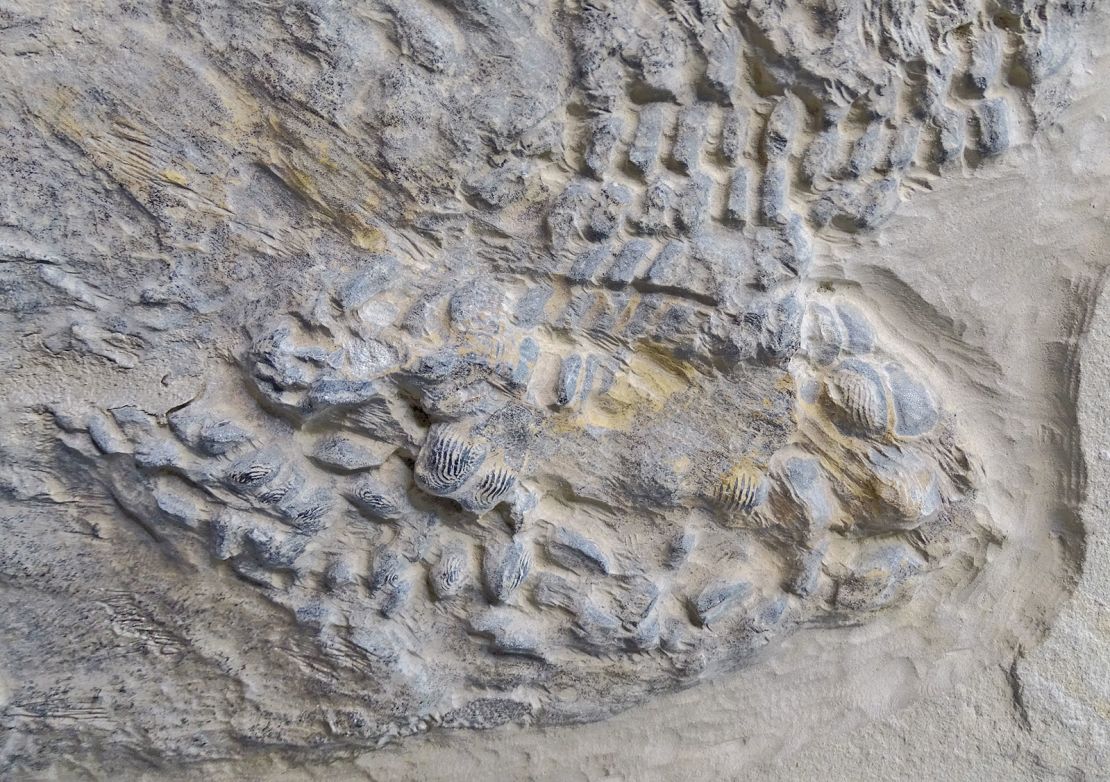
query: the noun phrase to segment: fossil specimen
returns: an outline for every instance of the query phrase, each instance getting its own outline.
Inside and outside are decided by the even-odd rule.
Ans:
[[[955,411],[852,291],[832,289],[812,274],[824,240],[874,230],[929,180],[973,168],[1037,133],[1046,104],[1032,98],[1060,88],[1080,8],[1057,2],[854,3],[621,0],[613,3],[383,2],[300,3],[255,9],[258,31],[227,41],[207,28],[220,3],[166,3],[166,24],[200,38],[212,62],[295,107],[270,121],[281,142],[255,160],[252,187],[293,192],[326,221],[318,244],[268,226],[265,210],[235,230],[274,250],[273,261],[243,274],[243,295],[209,296],[203,272],[142,291],[142,329],[115,328],[109,296],[56,265],[43,266],[43,280],[89,314],[65,335],[67,348],[132,368],[179,327],[202,342],[204,314],[220,311],[222,361],[199,372],[194,394],[165,403],[101,404],[75,387],[34,407],[58,446],[44,470],[102,490],[129,520],[199,580],[219,571],[284,610],[314,643],[304,676],[364,689],[359,722],[342,730],[370,744],[429,729],[594,721],[663,693],[740,668],[785,634],[866,622],[879,611],[896,611],[939,571],[978,567],[993,533],[989,510],[976,502],[980,473]],[[322,120],[356,140],[316,150],[305,141]],[[165,246],[222,246],[216,233],[193,236],[184,217]],[[179,185],[199,214],[224,208],[199,185]],[[72,137],[93,161],[107,154],[94,133]],[[281,66],[313,50],[314,69]],[[57,113],[44,119],[60,135],[68,128]],[[197,171],[215,159],[199,146]]]

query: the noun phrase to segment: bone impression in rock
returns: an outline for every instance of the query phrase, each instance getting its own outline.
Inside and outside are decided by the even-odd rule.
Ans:
[[[134,293],[132,329],[114,322],[109,292],[51,264],[41,274],[80,313],[61,346],[126,370],[162,351],[194,356],[193,391],[169,403],[99,404],[79,380],[39,410],[59,443],[46,469],[112,501],[108,511],[199,580],[230,576],[289,613],[291,630],[315,639],[306,679],[341,680],[362,698],[357,734],[365,745],[436,728],[596,721],[660,694],[731,674],[775,650],[775,640],[904,610],[946,569],[971,579],[993,534],[989,509],[976,501],[981,469],[953,408],[867,304],[811,275],[827,240],[875,230],[914,192],[981,166],[1038,133],[1046,107],[1060,107],[1078,9],[1054,2],[655,2],[382,2],[261,8],[242,41],[216,31],[217,4],[166,3],[167,24],[191,37],[221,71],[280,102],[266,121],[271,149],[197,143],[196,171],[236,154],[252,159],[251,209],[236,216],[201,184],[182,182],[176,197],[191,200],[195,224],[163,214],[149,193],[134,195],[168,227],[164,245],[181,261],[173,280]],[[216,296],[198,258],[220,256],[217,225],[239,222],[266,260]],[[111,164],[103,135],[67,131],[86,157],[130,189],[145,176]],[[286,233],[266,215],[271,190],[293,195],[318,224]],[[198,79],[198,125],[249,123]],[[136,155],[129,165],[160,170],[165,162]],[[60,114],[44,109],[47,124],[66,133]],[[154,132],[123,124],[120,138]],[[194,344],[170,348],[178,329]]]

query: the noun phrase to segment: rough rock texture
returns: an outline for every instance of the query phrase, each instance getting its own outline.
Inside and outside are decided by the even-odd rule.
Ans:
[[[993,747],[942,757],[943,776],[1098,776],[1106,760],[1105,677],[1085,635],[1097,630],[1099,562],[1087,455],[1102,432],[1097,396],[1080,400],[1080,349],[1102,281],[1106,197],[1073,182],[1107,183],[1103,94],[1086,76],[1105,37],[1103,12],[1075,2],[495,2],[224,2],[0,4],[2,211],[0,514],[0,769],[13,777],[120,773],[276,774],[340,760],[384,778],[524,776],[793,774],[878,775],[865,747],[906,743],[899,721],[922,715],[913,744],[943,753],[971,718],[947,718],[965,704],[988,703]],[[922,773],[907,749],[903,777]]]

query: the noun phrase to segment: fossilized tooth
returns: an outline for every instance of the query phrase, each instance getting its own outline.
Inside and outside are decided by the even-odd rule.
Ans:
[[[850,572],[838,580],[835,601],[837,606],[855,611],[873,610],[884,607],[902,596],[910,579],[923,569],[925,563],[919,554],[907,545],[900,543],[878,545],[859,554]]]
[[[311,491],[306,495],[289,495],[278,504],[277,510],[290,525],[303,532],[310,533],[318,532],[325,525],[327,517],[334,505],[334,497],[329,489],[321,487]]]
[[[655,103],[643,107],[638,114],[638,122],[633,140],[628,151],[629,162],[641,175],[645,175],[652,171],[659,161],[659,148],[663,133],[665,118],[665,108],[663,104]]]
[[[354,627],[350,630],[349,639],[352,644],[364,653],[371,659],[391,666],[397,663],[400,657],[400,647],[397,641],[384,625],[377,627]]]
[[[394,551],[385,547],[380,547],[376,553],[373,559],[368,587],[371,594],[384,590],[388,591],[394,589],[403,581],[407,563]]]
[[[205,422],[198,431],[196,446],[198,450],[207,455],[224,455],[234,450],[241,445],[249,441],[250,435],[247,431],[227,420]]]
[[[939,413],[932,395],[926,386],[915,379],[901,366],[889,363],[885,368],[887,378],[891,391],[891,396],[895,417],[895,434],[901,437],[916,437],[927,433],[935,427],[939,419]]]
[[[472,205],[484,210],[497,211],[526,197],[529,185],[529,178],[534,169],[529,161],[512,158],[499,166],[491,169],[479,167],[462,182],[461,190]]]
[[[621,624],[618,619],[595,605],[592,601],[586,600],[581,603],[577,609],[572,627],[573,633],[588,650],[596,652],[615,651],[621,646]]]
[[[840,145],[840,125],[844,114],[844,110],[828,109],[822,120],[822,128],[817,133],[807,148],[802,158],[800,172],[804,181],[810,183],[819,182],[832,173],[837,167]]]
[[[581,590],[564,577],[547,572],[542,572],[537,575],[532,591],[533,602],[542,607],[551,608],[559,608],[572,613],[576,611],[583,597]]]
[[[590,241],[599,242],[612,236],[623,222],[627,207],[632,199],[632,192],[622,185],[607,182],[601,189],[592,206],[586,214],[582,230],[583,236]]]
[[[518,361],[512,372],[511,378],[512,382],[519,385],[522,389],[526,389],[531,381],[540,353],[539,343],[530,337],[526,337],[521,340],[518,349]]]
[[[369,439],[365,446],[372,458],[383,461],[396,448],[414,447],[424,436],[423,425],[416,419],[409,403],[392,395],[382,395],[364,405],[343,412],[342,425]]]
[[[619,585],[612,593],[611,612],[627,630],[637,627],[651,614],[657,610],[665,591],[653,580],[645,575],[638,574],[630,576],[619,576]]]
[[[268,484],[277,474],[281,467],[281,463],[272,454],[260,453],[242,459],[232,464],[224,474],[223,482],[234,490],[246,493],[251,493]]]
[[[868,184],[859,198],[859,207],[856,217],[856,225],[861,228],[871,229],[877,227],[894,213],[900,201],[898,180],[894,177],[884,177],[884,178]]]
[[[675,304],[666,308],[660,317],[653,335],[653,339],[658,342],[669,341],[682,341],[695,327],[693,322],[697,316],[693,308],[679,304]]]
[[[243,579],[264,589],[279,592],[285,591],[287,583],[281,576],[283,569],[268,567],[258,563],[253,557],[239,556],[230,560],[231,569]]]
[[[723,117],[719,145],[719,152],[722,158],[730,165],[736,165],[744,156],[748,141],[748,133],[750,121],[750,111],[744,107],[736,107],[727,111]]]
[[[273,401],[282,402],[282,391],[306,388],[315,375],[311,368],[300,361],[301,357],[292,340],[292,331],[289,325],[278,325],[264,332],[254,339],[247,357],[251,377],[257,388]],[[326,357],[326,352],[321,350],[321,358]]]
[[[335,621],[336,614],[327,601],[316,599],[311,599],[294,607],[294,616],[297,624],[314,629],[318,631]]]
[[[518,483],[513,490],[513,496],[509,506],[507,517],[510,526],[514,532],[519,532],[530,522],[538,505],[540,497],[538,493]]]
[[[689,235],[697,234],[709,218],[710,197],[715,182],[706,175],[701,173],[694,173],[686,187],[681,192],[676,202],[676,228]]]
[[[575,331],[580,330],[587,314],[596,301],[593,291],[581,290],[574,294],[570,302],[555,322],[557,328],[569,331]],[[608,254],[608,247],[605,245],[605,253]]]
[[[977,106],[976,115],[979,136],[978,143],[980,153],[985,156],[991,156],[1000,154],[1008,149],[1011,143],[1011,113],[1005,98],[998,97],[986,100]]]
[[[798,131],[801,120],[802,111],[799,100],[792,95],[787,95],[778,101],[768,117],[763,143],[765,156],[770,160],[776,160],[784,158],[790,154],[793,141]]]
[[[767,165],[759,185],[759,204],[760,216],[764,223],[771,224],[775,223],[783,224],[787,221],[789,214],[788,202],[789,198],[789,178],[786,164],[779,162],[774,162]]]
[[[244,536],[246,531],[246,524],[240,516],[231,511],[225,509],[209,524],[209,539],[212,555],[221,560],[228,560],[240,553]]]
[[[453,545],[444,549],[439,560],[431,569],[429,573],[429,581],[433,592],[438,599],[445,600],[459,593],[466,584],[469,578],[469,562],[465,551],[461,546]]]
[[[841,346],[844,351],[860,356],[870,353],[874,349],[875,333],[864,314],[854,305],[844,303],[836,305],[836,313],[844,329],[844,341]]]
[[[546,284],[537,284],[526,291],[517,302],[514,317],[519,326],[527,328],[537,325],[544,320],[544,311],[554,292],[553,286]]]
[[[890,428],[888,396],[879,374],[870,366],[857,361],[843,362],[839,368],[830,373],[825,379],[823,397],[830,414],[840,429],[846,433],[861,436],[878,436],[886,433]]]
[[[658,611],[651,611],[642,621],[633,628],[627,640],[627,647],[633,651],[645,651],[660,646],[661,627]]]
[[[592,199],[592,185],[574,178],[553,203],[551,203],[545,219],[549,244],[556,250],[566,249],[575,241],[581,237],[580,214],[587,206]]]
[[[542,628],[519,612],[508,608],[490,608],[469,621],[471,632],[490,638],[492,651],[502,654],[516,655],[534,658],[544,662],[549,658],[544,648],[545,644]]]
[[[319,413],[334,408],[348,408],[360,406],[380,397],[380,388],[373,380],[355,379],[328,375],[321,377],[312,383],[305,394],[301,407],[306,413]]]
[[[444,496],[452,494],[471,478],[486,459],[488,450],[484,443],[473,441],[451,424],[437,424],[431,429],[418,457],[415,475],[416,484],[433,495]]]
[[[625,243],[617,253],[611,266],[604,272],[603,276],[606,281],[617,284],[627,284],[633,280],[638,269],[651,250],[651,241],[637,238]]]
[[[508,698],[481,698],[470,702],[445,714],[440,724],[447,728],[465,728],[483,730],[501,726],[510,723],[521,723],[526,721],[534,714],[532,705]]]
[[[718,508],[729,513],[736,512],[747,513],[767,500],[768,487],[764,472],[754,463],[749,460],[743,460],[720,478],[712,493],[712,500]]]
[[[154,500],[159,510],[175,523],[193,529],[197,528],[203,515],[200,506],[189,497],[175,492],[169,491],[161,486],[156,486],[153,495]]]
[[[829,308],[820,304],[813,304],[804,317],[802,331],[802,346],[806,353],[813,361],[822,366],[827,366],[833,363],[841,352],[841,347],[845,340],[844,330],[839,320]]]
[[[646,334],[650,325],[658,314],[664,298],[658,294],[646,294],[641,297],[632,314],[623,333],[624,338],[630,340],[639,338]]]
[[[396,520],[402,518],[408,508],[408,504],[402,495],[387,486],[377,478],[372,476],[368,476],[361,480],[345,495],[349,501],[370,517],[377,520]]]
[[[555,403],[560,407],[566,407],[576,398],[583,362],[580,354],[571,354],[563,359],[555,387]]]
[[[469,511],[477,513],[484,513],[509,498],[517,482],[517,477],[511,469],[502,464],[491,465],[487,462],[482,471],[474,480],[467,496],[460,498],[460,504]]]
[[[705,49],[706,62],[705,79],[705,86],[724,97],[731,95],[739,77],[742,47],[738,32],[730,29],[713,35]]]
[[[83,425],[76,422],[69,422],[68,426],[60,422],[61,416],[55,413],[59,420],[59,425],[68,430],[75,431],[83,430],[87,432],[94,446],[103,454],[126,453],[132,453],[133,449],[130,442],[123,436],[117,425],[100,412],[93,412],[88,415]]]
[[[803,309],[796,295],[791,293],[778,298],[768,310],[764,318],[760,336],[760,349],[763,355],[778,363],[785,363],[800,349]]]
[[[168,438],[157,436],[140,436],[133,439],[135,444],[133,454],[134,464],[141,469],[151,471],[167,470],[181,467],[182,456],[180,447]]]
[[[492,602],[505,603],[510,599],[517,589],[526,579],[532,567],[532,557],[527,544],[519,540],[515,540],[507,546],[503,547],[492,546],[486,549],[483,565],[484,578],[487,595]]]
[[[792,593],[804,598],[809,596],[815,592],[821,577],[825,554],[828,547],[827,542],[823,542],[811,549],[797,549],[791,552],[789,558],[787,576],[783,584],[783,588]]]
[[[577,84],[591,113],[602,114],[611,112],[617,107],[624,75],[623,68],[608,53],[620,45],[613,23],[613,18],[593,6],[583,7],[572,38],[575,64],[578,77]]]
[[[552,560],[571,570],[582,570],[607,575],[611,572],[610,559],[597,543],[576,532],[565,527],[558,527],[547,541],[546,552]]]
[[[248,548],[258,563],[266,568],[290,568],[304,551],[308,541],[306,536],[283,533],[258,525],[254,525],[247,529],[243,539]]]
[[[859,178],[872,170],[876,165],[880,152],[880,142],[882,126],[882,122],[876,121],[871,123],[861,136],[857,139],[853,145],[845,171],[846,175],[852,178]]]
[[[943,503],[935,467],[922,458],[910,452],[889,448],[882,451],[875,450],[870,453],[871,469],[870,486],[873,497],[880,503],[862,521],[865,526],[873,526],[879,529],[911,529],[918,526],[939,510]]]
[[[167,416],[170,426],[176,437],[194,450],[209,456],[225,455],[250,440],[249,433],[229,420],[215,419],[204,414],[188,412],[189,407]]]
[[[399,369],[404,359],[408,354],[408,350],[404,344],[394,339],[387,341],[382,338],[372,338],[356,327],[358,338],[348,342],[343,351],[343,359],[350,373],[357,379],[370,379],[379,378]]]
[[[686,243],[680,240],[673,240],[666,243],[653,261],[646,274],[647,281],[657,285],[671,285],[680,274],[683,265],[682,260],[686,251]]]
[[[688,602],[691,620],[703,627],[720,618],[738,602],[747,597],[752,591],[751,585],[743,581],[737,582],[717,582],[709,584]]]
[[[671,154],[674,162],[682,172],[693,173],[698,167],[700,151],[703,145],[708,117],[706,107],[699,105],[681,110],[678,117],[674,143]]]
[[[326,469],[341,473],[357,472],[379,466],[396,447],[391,444],[373,442],[369,448],[346,437],[336,435],[322,439],[313,450],[310,457],[316,464]]]
[[[615,148],[620,140],[623,130],[623,123],[619,117],[611,114],[605,114],[590,119],[588,123],[588,143],[584,163],[587,174],[601,180],[607,172],[611,164]]]
[[[350,558],[342,556],[332,556],[330,560],[324,575],[325,586],[332,592],[337,592],[358,585],[359,579],[356,568]]]
[[[939,140],[937,150],[937,162],[941,165],[957,160],[963,152],[966,138],[966,116],[964,112],[948,108],[944,108],[934,119],[938,129]]]
[[[254,498],[263,505],[276,506],[290,498],[297,496],[304,486],[304,478],[298,471],[279,480],[263,487],[258,491],[254,492]]]
[[[921,135],[921,125],[915,122],[904,124],[897,128],[888,155],[887,167],[894,172],[903,172],[913,164],[916,156]]]
[[[471,280],[455,290],[450,299],[448,310],[450,319],[454,328],[461,331],[472,331],[482,333],[494,333],[500,329],[501,315],[504,303],[504,293],[500,287],[487,280]]]
[[[744,629],[762,637],[758,639],[750,639],[760,646],[770,640],[770,635],[777,631],[781,631],[790,619],[791,598],[783,593],[777,593],[770,597],[757,600],[747,611],[748,616],[744,619]]]
[[[836,518],[838,506],[829,489],[827,478],[818,459],[810,456],[792,455],[782,459],[773,469],[773,485],[769,496],[771,509],[776,522],[788,529],[801,540],[810,540],[813,536],[822,534]]]
[[[387,288],[397,279],[399,271],[399,263],[395,257],[387,255],[375,255],[362,262],[362,268],[342,284],[335,293],[335,301],[342,309],[350,311],[358,308],[369,302],[376,295]]]
[[[663,180],[654,178],[649,180],[647,189],[644,196],[642,209],[636,220],[640,230],[646,234],[659,234],[665,232],[670,224],[670,216],[676,197],[675,190]]]
[[[387,588],[379,610],[384,617],[391,618],[395,616],[406,606],[413,591],[413,586],[410,580],[405,579]]]
[[[811,233],[807,227],[804,218],[798,214],[791,214],[785,226],[783,238],[790,251],[781,258],[783,266],[795,276],[802,277],[808,272],[813,260],[813,246]]]
[[[732,223],[739,224],[747,221],[749,205],[749,178],[747,168],[739,167],[732,172],[729,183],[726,205],[726,219]]]
[[[592,245],[578,255],[567,272],[568,279],[574,282],[583,283],[591,281],[599,268],[603,266],[611,257],[612,249],[608,243]],[[576,319],[568,316],[560,327],[572,326]]]
[[[663,26],[655,36],[643,41],[638,52],[638,64],[642,83],[632,85],[637,93],[657,96],[661,100],[676,101],[687,84],[687,73],[685,65],[690,57],[684,37],[675,27]]]
[[[966,74],[966,79],[969,86],[981,95],[999,78],[1002,65],[1003,53],[1003,35],[1000,30],[984,31],[973,40],[971,55],[971,61]]]
[[[697,543],[697,535],[693,529],[689,528],[676,534],[669,543],[665,563],[668,568],[676,569],[686,562]]]

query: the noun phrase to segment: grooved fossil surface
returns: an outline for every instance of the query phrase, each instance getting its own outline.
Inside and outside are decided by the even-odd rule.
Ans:
[[[1,768],[44,773],[66,758],[118,764],[242,758],[269,748],[328,754],[412,744],[445,729],[517,731],[600,721],[735,680],[774,681],[768,670],[913,626],[929,643],[876,641],[876,656],[928,672],[964,648],[993,665],[1036,643],[1073,584],[1082,562],[1084,469],[1075,426],[1076,345],[1101,278],[1086,265],[1056,277],[1007,358],[993,333],[1014,304],[1000,296],[996,320],[964,299],[959,276],[931,283],[929,246],[880,243],[907,210],[951,186],[1004,204],[990,172],[1029,155],[1067,114],[1094,4],[1040,0],[825,2],[821,0],[405,0],[262,2],[171,0],[162,3],[0,4],[0,52],[11,79],[0,93],[3,419],[0,428],[2,626],[9,641],[0,662]]]

